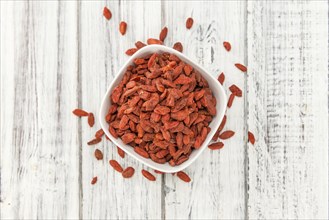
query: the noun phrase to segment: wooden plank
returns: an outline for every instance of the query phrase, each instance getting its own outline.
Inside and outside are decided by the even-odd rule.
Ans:
[[[235,130],[236,134],[232,139],[224,141],[226,146],[220,151],[213,151],[207,150],[185,171],[192,177],[192,182],[188,184],[181,181],[175,176],[165,175],[165,213],[164,218],[171,219],[243,219],[245,215],[245,180],[244,165],[245,157],[244,142],[245,138],[244,113],[243,109],[245,104],[243,98],[237,98],[232,107],[227,112],[228,121],[225,129]],[[184,47],[184,53],[206,68],[211,73],[217,77],[222,70],[227,75],[224,87],[228,88],[233,82],[244,90],[244,75],[234,67],[234,62],[244,62],[245,34],[245,5],[244,1],[228,2],[194,2],[183,2],[163,1],[162,26],[167,25],[169,29],[168,38],[165,44],[170,45],[177,41],[181,41]],[[185,20],[191,16],[194,20],[194,26],[188,31],[185,26]],[[232,51],[228,53],[223,47],[223,40],[232,42]]]
[[[161,17],[161,6],[160,2],[139,2],[135,4],[130,1],[114,1],[109,3],[101,2],[81,2],[81,18],[80,22],[81,34],[80,40],[81,54],[82,106],[90,111],[95,112],[97,118],[103,96],[116,73],[128,58],[125,54],[126,49],[133,47],[135,41],[140,40],[145,41],[150,36],[157,37],[160,31]],[[93,136],[97,129],[99,129],[98,119],[94,128],[89,128],[87,123],[82,124],[82,151],[83,199],[82,203],[83,211],[83,218],[88,219],[159,219],[161,215],[161,175],[156,182],[150,182],[141,175],[141,169],[146,168],[134,159],[127,156],[122,160],[117,154],[116,147],[109,142],[104,140],[102,143],[92,147],[85,145]],[[124,167],[131,166],[135,167],[135,175],[130,179],[124,179],[119,173],[114,171],[108,164],[109,159],[115,159],[121,163]],[[125,20],[128,24],[127,33],[123,37],[119,32],[119,24],[121,20]],[[96,161],[93,155],[95,148],[101,149],[104,154],[104,161]],[[112,12],[112,18],[109,22],[104,18],[102,14],[104,6],[108,6]],[[96,185],[92,186],[90,182],[93,176],[98,176],[98,181]]]
[[[248,211],[250,219],[328,219],[328,5],[326,1],[261,2],[257,1],[248,1],[248,63],[249,67],[248,76],[248,106],[249,114],[248,121],[249,129],[256,134],[256,144],[248,146],[249,166],[249,192]]]
[[[66,219],[79,217],[79,163],[78,120],[73,119],[71,111],[77,105],[77,42],[77,8],[75,2],[23,2],[3,1],[1,5],[1,161],[1,219]]]

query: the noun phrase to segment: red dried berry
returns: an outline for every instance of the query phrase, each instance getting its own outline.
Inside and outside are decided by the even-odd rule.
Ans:
[[[138,49],[136,48],[131,48],[127,50],[126,49],[126,53],[125,51],[126,55],[131,56],[136,52],[137,52]]]
[[[81,109],[75,109],[74,111],[73,109],[73,114],[74,114],[79,117],[84,117],[89,115],[88,112],[85,111]]]
[[[148,152],[144,150],[144,149],[139,147],[135,147],[134,150],[136,153],[145,158],[149,158],[149,156]]]
[[[122,172],[122,176],[125,178],[129,178],[133,176],[135,171],[134,168],[130,167],[128,167]]]
[[[235,98],[235,96],[232,92],[231,94],[228,101],[227,106],[230,108],[232,106],[234,98]]]
[[[103,155],[102,151],[101,151],[98,149],[96,149],[94,153],[96,159],[98,160],[102,160],[103,159]]]
[[[223,148],[224,144],[225,143],[219,142],[215,142],[217,143],[213,143],[208,146],[209,149],[214,150],[218,150],[222,148]]]
[[[147,44],[150,45],[154,44],[158,44],[162,45],[163,43],[163,42],[157,39],[151,38],[150,37],[147,41]]]
[[[176,51],[182,52],[183,51],[183,47],[181,43],[180,42],[176,42],[173,47],[173,49],[178,50]]]
[[[151,181],[155,181],[156,179],[154,175],[147,171],[143,169],[142,171],[141,171],[143,176],[149,180]]]
[[[237,68],[243,72],[246,72],[247,71],[247,67],[239,63],[236,63],[235,65]]]
[[[122,35],[125,35],[127,27],[127,23],[123,21],[120,22],[119,30]]]
[[[97,177],[93,177],[92,181],[91,182],[92,186],[93,185],[97,182]]]
[[[104,131],[101,129],[100,129],[96,132],[95,136],[96,138],[100,138],[104,135]]]
[[[123,170],[122,166],[115,160],[110,160],[109,163],[115,170],[121,173]]]
[[[234,95],[238,97],[242,97],[242,90],[234,84],[230,86],[229,89]]]
[[[117,152],[120,157],[123,158],[125,157],[125,153],[121,148],[117,147]]]
[[[254,145],[255,142],[255,138],[253,133],[249,131],[248,132],[248,139],[250,143]]]
[[[141,48],[146,46],[147,45],[141,42],[142,41],[137,41],[135,44],[136,48],[140,49]]]
[[[90,127],[94,127],[93,126],[95,122],[94,115],[93,113],[89,113],[88,116],[88,123]]]
[[[186,21],[186,28],[189,29],[193,26],[194,21],[190,16]]]
[[[108,20],[110,20],[112,16],[112,14],[110,10],[106,7],[104,7],[103,12],[103,16]]]
[[[225,114],[220,125],[218,129],[219,132],[222,131],[222,130],[224,127],[226,123],[227,117]]]
[[[225,76],[223,72],[218,76],[218,80],[223,86],[223,84],[225,80]]]
[[[219,135],[219,138],[224,140],[225,139],[231,138],[235,133],[234,131],[228,130],[226,131],[225,131]]]
[[[225,42],[224,40],[223,44],[224,48],[228,51],[232,50],[231,49],[231,44],[229,42]]]
[[[168,32],[168,28],[166,27],[164,27],[161,31],[159,35],[159,40],[163,42],[164,41],[166,37]]]
[[[102,139],[100,138],[96,138],[92,140],[87,143],[89,145],[94,145],[99,143],[99,141],[100,143]]]
[[[191,180],[189,176],[184,172],[183,171],[179,171],[178,173],[177,171],[177,176],[182,180],[185,182],[190,182]]]

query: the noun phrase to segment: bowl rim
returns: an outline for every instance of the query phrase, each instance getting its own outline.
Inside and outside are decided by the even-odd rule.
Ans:
[[[110,92],[113,90],[116,85],[114,85],[117,80],[125,74],[127,66],[132,63],[134,59],[139,57],[144,52],[156,53],[151,50],[157,50],[163,52],[167,52],[176,55],[194,68],[196,67],[202,76],[205,74],[218,86],[220,93],[222,99],[216,103],[216,110],[220,120],[216,122],[214,127],[217,128],[222,120],[226,111],[227,96],[223,87],[213,75],[212,75],[195,61],[189,58],[185,55],[173,49],[163,45],[148,45],[140,49],[129,58],[120,69],[112,80],[103,98],[99,112],[99,120],[102,128],[105,134],[112,142],[114,144],[119,147],[129,155],[138,161],[151,168],[157,170],[167,173],[174,173],[182,170],[186,168],[192,164],[202,153],[206,149],[212,138],[214,132],[212,129],[199,149],[197,149],[196,155],[183,163],[177,166],[170,166],[169,163],[161,164],[157,167],[155,162],[150,159],[155,165],[145,162],[141,156],[134,152],[132,153],[126,150],[125,147],[129,145],[119,143],[119,139],[114,138],[110,133],[108,129],[108,124],[105,120],[106,115],[102,114],[105,107],[109,101]],[[219,105],[223,105],[222,111],[218,112],[221,106]]]

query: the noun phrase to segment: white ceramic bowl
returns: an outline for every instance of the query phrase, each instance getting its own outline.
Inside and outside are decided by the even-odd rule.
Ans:
[[[132,56],[129,59],[123,66],[113,80],[108,89],[103,100],[100,111],[99,118],[101,126],[105,133],[115,145],[119,146],[123,150],[129,155],[144,164],[153,169],[168,173],[172,173],[177,172],[184,169],[193,163],[201,154],[207,147],[213,136],[220,124],[224,115],[226,109],[227,99],[225,92],[221,84],[210,74],[204,69],[195,62],[186,57],[185,55],[171,48],[165,46],[159,45],[150,45],[144,47],[140,49]],[[198,150],[193,150],[188,160],[180,165],[173,167],[167,163],[161,164],[156,163],[150,159],[147,159],[135,153],[133,147],[128,145],[124,144],[120,138],[116,139],[109,133],[108,128],[109,126],[105,119],[107,113],[111,103],[110,99],[110,95],[115,86],[119,84],[128,66],[133,64],[133,60],[136,58],[142,57],[155,52],[158,53],[168,52],[177,56],[184,62],[189,64],[198,71],[208,82],[209,86],[212,91],[214,96],[216,97],[217,103],[216,107],[217,113],[213,119],[209,126],[211,130],[206,139],[202,145]]]

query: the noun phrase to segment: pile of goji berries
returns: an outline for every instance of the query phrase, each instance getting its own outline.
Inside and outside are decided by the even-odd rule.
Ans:
[[[184,63],[176,55],[163,53],[135,59],[134,65],[127,68],[124,78],[111,94],[112,105],[109,110],[105,120],[109,123],[109,131],[115,137],[121,137],[124,143],[131,145],[138,154],[159,163],[168,163],[173,166],[178,165],[187,160],[193,149],[198,149],[202,144],[210,130],[208,126],[216,112],[216,101],[205,79],[189,65]],[[227,119],[226,114],[212,139],[214,141],[228,139],[234,135],[234,131],[229,130],[223,131]],[[109,164],[126,179],[133,176],[136,170],[132,167],[124,168],[115,160],[110,160]],[[242,90],[233,84],[228,88],[231,92],[227,105],[230,109],[235,97],[242,97]],[[88,123],[92,128],[94,124],[94,115],[81,109],[76,109],[72,112],[78,117],[88,117]],[[159,35],[159,39],[149,38],[147,44],[163,44],[168,32],[168,28],[164,26]],[[105,132],[100,128],[93,139],[86,144],[90,145],[100,143]],[[126,54],[130,56],[146,45],[142,41],[137,41],[134,48],[127,49]],[[155,181],[156,177],[147,170],[141,170],[142,176],[151,181]],[[224,142],[214,142],[207,147],[212,150],[217,150],[224,147]],[[177,175],[182,181],[191,182],[190,177],[181,170]],[[118,29],[123,36],[127,30],[127,22],[121,21]],[[113,13],[105,6],[102,14],[107,20],[111,19]],[[94,155],[97,160],[103,160],[103,152],[96,148]],[[172,46],[176,51],[183,52],[183,46],[181,42],[177,42]],[[192,28],[194,22],[192,18],[187,18],[186,23],[186,29]],[[235,66],[243,72],[247,72],[247,67],[236,62]],[[252,132],[248,131],[248,140],[254,145],[255,138]],[[124,151],[117,146],[117,153],[122,158],[126,157]],[[230,42],[223,42],[224,47],[228,52],[232,49]],[[225,74],[221,73],[218,77],[218,81],[223,85]],[[91,184],[95,184],[98,178],[93,176]],[[161,171],[153,170],[158,174],[163,174]]]
[[[211,91],[206,80],[202,76],[202,75],[191,66],[185,63],[173,54],[165,53],[158,54],[154,53],[142,58],[136,58],[133,65],[128,67],[122,80],[114,89],[111,95],[111,104],[106,119],[109,125],[109,130],[113,137],[117,138],[120,137],[124,143],[133,147],[136,153],[145,158],[149,158],[155,162],[162,164],[167,162],[172,166],[180,165],[189,159],[190,155],[194,149],[199,149],[210,131],[209,125],[216,113],[216,100]]]

